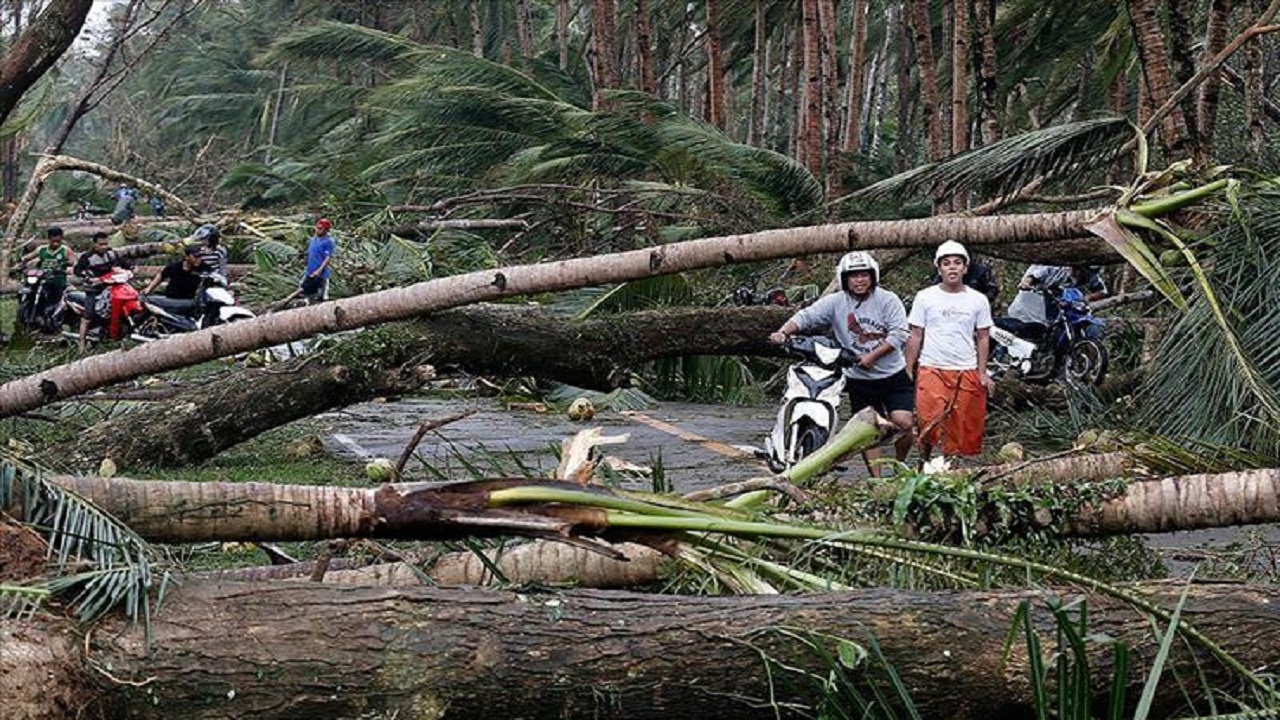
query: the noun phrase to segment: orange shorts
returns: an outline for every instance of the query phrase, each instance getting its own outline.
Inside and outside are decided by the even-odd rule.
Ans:
[[[980,384],[978,370],[944,370],[921,366],[916,375],[916,408],[920,444],[938,446],[940,437],[943,455],[976,455],[981,453],[987,406],[987,393]]]

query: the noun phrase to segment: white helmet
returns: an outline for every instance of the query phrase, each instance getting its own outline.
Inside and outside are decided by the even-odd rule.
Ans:
[[[966,265],[970,263],[970,258],[964,246],[959,242],[952,240],[948,240],[939,245],[935,253],[935,266],[946,256],[958,256],[962,257]]]
[[[869,271],[872,275],[872,281],[873,287],[879,284],[880,276],[880,270],[878,262],[869,253],[862,251],[853,251],[843,256],[836,266],[836,280],[841,290],[847,290],[846,277],[850,272]]]

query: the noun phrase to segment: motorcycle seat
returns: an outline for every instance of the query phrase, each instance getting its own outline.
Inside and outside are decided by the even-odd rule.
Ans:
[[[157,306],[169,313],[173,314],[190,315],[195,313],[197,304],[195,300],[169,298],[162,295],[147,295],[146,302]]]
[[[1033,342],[1038,342],[1043,339],[1048,328],[1045,324],[1031,323],[1008,317],[995,318],[995,325],[1025,340]]]

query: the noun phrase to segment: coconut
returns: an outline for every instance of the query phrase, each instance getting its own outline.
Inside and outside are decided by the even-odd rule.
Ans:
[[[376,458],[367,462],[365,466],[366,477],[375,482],[386,482],[394,480],[395,470],[393,463],[389,459],[383,458]]]

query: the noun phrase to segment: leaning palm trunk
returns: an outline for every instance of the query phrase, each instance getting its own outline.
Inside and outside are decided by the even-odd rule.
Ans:
[[[109,384],[309,337],[404,319],[420,314],[494,299],[605,284],[736,263],[874,247],[926,247],[951,238],[977,246],[1002,243],[1059,241],[1089,236],[1085,227],[1098,217],[1098,211],[1071,212],[989,217],[945,217],[889,222],[854,222],[703,239],[608,255],[473,272],[283,312],[158,341],[141,348],[93,356],[0,386],[0,417],[11,416]]]
[[[608,519],[584,510],[584,515],[543,514],[539,507],[515,509],[490,506],[490,498],[512,488],[562,488],[564,484],[524,479],[483,481],[442,486],[411,484],[388,485],[375,489],[247,483],[142,482],[128,479],[60,476],[52,479],[56,484],[88,499],[151,542],[179,543],[207,541],[295,541],[366,537],[436,540],[490,534],[566,532],[601,533],[610,530]],[[1133,482],[1119,495],[1083,508],[1058,523],[1056,531],[1070,537],[1162,532],[1280,522],[1280,468],[1182,476]],[[15,514],[17,508],[0,508]],[[605,491],[590,491],[606,497]]]

